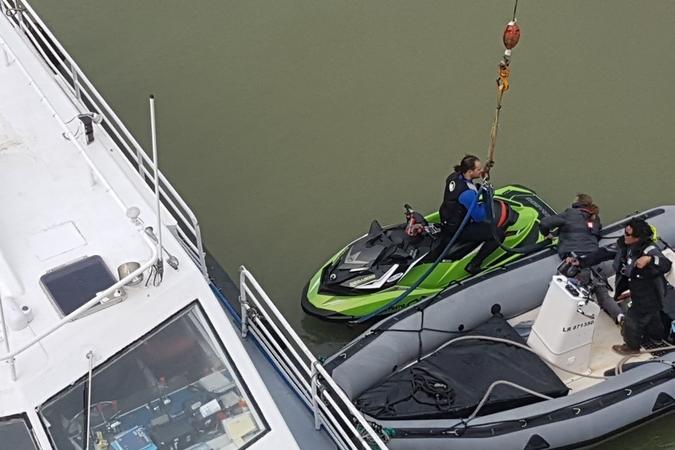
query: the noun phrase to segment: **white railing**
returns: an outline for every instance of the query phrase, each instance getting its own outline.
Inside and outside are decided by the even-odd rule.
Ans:
[[[137,173],[141,180],[154,190],[154,171],[151,159],[71,57],[28,3],[24,0],[0,0],[0,12],[35,51],[81,113],[98,113],[103,119],[100,126],[117,145],[114,150],[119,151],[127,161],[131,170]],[[177,226],[170,229],[207,280],[208,274],[199,224],[197,218],[175,189],[160,171],[159,176],[160,197],[163,205],[176,221]]]
[[[246,337],[249,332],[255,337],[262,348],[313,413],[317,431],[322,425],[341,449],[373,449],[386,450],[387,446],[381,437],[365,419],[291,327],[250,272],[243,265],[240,269],[240,297],[242,329],[242,336]]]

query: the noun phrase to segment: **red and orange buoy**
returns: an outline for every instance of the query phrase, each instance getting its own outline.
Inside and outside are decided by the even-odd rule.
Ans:
[[[514,19],[507,24],[503,34],[503,42],[506,49],[505,54],[509,57],[512,49],[515,48],[519,41],[521,33],[520,29],[518,25]]]

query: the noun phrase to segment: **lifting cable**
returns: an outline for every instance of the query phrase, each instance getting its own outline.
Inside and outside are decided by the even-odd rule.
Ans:
[[[504,95],[509,88],[510,66],[512,50],[518,44],[520,37],[520,29],[517,23],[516,16],[518,4],[518,0],[515,0],[513,15],[512,20],[508,22],[503,33],[503,42],[505,49],[503,57],[498,66],[498,77],[496,81],[497,87],[497,97],[495,113],[495,117],[491,129],[487,160],[484,175],[484,180],[489,180],[491,168],[495,165],[495,150],[501,109]]]
[[[549,246],[552,241],[546,240],[530,245],[517,248],[511,248],[504,246],[497,234],[495,218],[492,198],[493,192],[492,188],[489,184],[490,174],[490,170],[495,166],[495,152],[500,116],[504,94],[509,90],[509,79],[511,71],[510,67],[512,51],[518,43],[521,34],[516,17],[518,5],[518,0],[515,1],[512,20],[508,22],[504,30],[502,39],[505,49],[503,57],[498,66],[498,76],[496,80],[497,90],[497,96],[494,120],[491,129],[487,160],[484,171],[483,178],[483,183],[487,185],[486,194],[484,199],[487,209],[493,237],[499,244],[500,248],[507,253],[516,254],[526,254],[538,251]]]

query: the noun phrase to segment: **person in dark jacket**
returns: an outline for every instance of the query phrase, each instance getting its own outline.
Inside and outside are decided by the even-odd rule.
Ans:
[[[540,232],[549,238],[553,238],[552,231],[557,230],[559,239],[558,246],[558,255],[570,265],[578,267],[581,271],[575,276],[585,284],[588,284],[600,305],[617,324],[622,322],[624,316],[620,307],[608,291],[605,280],[596,279],[591,270],[596,265],[614,255],[599,247],[599,239],[601,235],[602,226],[599,214],[599,208],[595,205],[591,196],[587,194],[579,193],[576,197],[574,203],[562,213],[542,218],[540,225]]]
[[[492,229],[493,225],[487,221],[488,217],[487,205],[478,198],[478,189],[472,181],[479,178],[483,175],[482,165],[479,158],[473,155],[466,155],[454,168],[454,172],[446,178],[443,201],[439,209],[441,223],[443,230],[442,241],[437,248],[442,251],[458,230],[471,205],[475,203],[470,215],[470,220],[463,229],[457,242],[477,242],[483,244],[475,256],[465,267],[466,272],[473,274],[479,273],[482,262],[504,241],[504,231],[498,228],[495,233],[500,241],[495,240]]]
[[[664,275],[671,269],[672,262],[664,256],[652,240],[653,231],[647,222],[641,219],[635,218],[629,221],[624,230],[624,236],[617,240],[617,253],[613,263],[616,271],[616,292],[623,292],[627,287],[630,291],[632,304],[627,313],[623,330],[624,344],[612,346],[613,350],[622,355],[626,355],[639,353],[640,345],[645,337],[660,339],[664,334],[663,324],[661,320],[661,313],[667,285]]]
[[[561,258],[569,257],[573,251],[576,255],[593,253],[599,249],[598,243],[601,233],[602,225],[600,220],[598,207],[594,204],[591,195],[579,193],[570,207],[560,214],[548,216],[542,219],[539,226],[542,234],[548,237],[552,237],[551,232],[556,229],[559,237],[558,252]]]

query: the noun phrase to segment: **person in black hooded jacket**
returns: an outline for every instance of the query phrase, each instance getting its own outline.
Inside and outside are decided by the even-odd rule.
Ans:
[[[653,231],[647,222],[642,219],[634,218],[629,221],[624,230],[624,236],[619,238],[617,242],[617,253],[614,260],[614,268],[616,272],[615,292],[619,293],[629,288],[631,296],[631,306],[628,310],[623,329],[624,344],[612,346],[613,350],[622,355],[635,354],[639,352],[640,345],[645,337],[662,338],[664,333],[663,324],[661,320],[661,312],[666,291],[667,283],[664,276],[671,269],[672,263],[661,252],[652,239]]]

